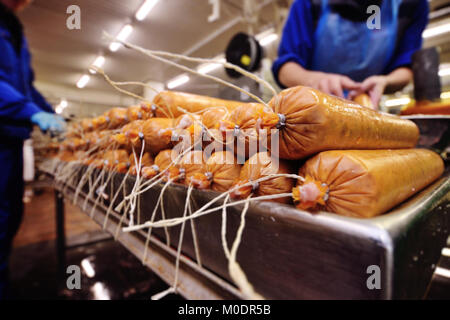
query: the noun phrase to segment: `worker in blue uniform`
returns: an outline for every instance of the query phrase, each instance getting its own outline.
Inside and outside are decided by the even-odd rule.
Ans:
[[[33,86],[33,72],[30,65],[30,55],[25,37],[23,33],[22,26],[15,14],[32,1],[28,0],[0,0],[0,171],[0,291],[0,299],[4,299],[6,295],[8,272],[8,259],[10,252],[13,238],[20,224],[23,209],[22,198],[24,185],[22,169],[23,165],[22,156],[23,141],[29,137],[33,124],[38,125],[42,131],[62,132],[64,128],[64,120],[59,116],[55,115],[52,108]]]
[[[365,91],[370,96],[374,106],[378,106],[381,96],[385,90],[399,90],[411,81],[413,76],[410,66],[413,53],[422,47],[422,33],[428,22],[428,0],[295,0],[291,8],[283,32],[277,58],[272,68],[275,79],[282,88],[300,85],[309,86],[337,96],[350,98]]]

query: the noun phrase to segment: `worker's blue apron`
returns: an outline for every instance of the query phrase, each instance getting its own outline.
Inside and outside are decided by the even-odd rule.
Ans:
[[[382,74],[392,58],[396,46],[398,19],[398,12],[402,0],[387,0],[383,1],[380,9],[381,21],[381,29],[368,29],[366,21],[360,22],[354,22],[341,17],[338,13],[332,11],[328,4],[328,0],[322,0],[322,7],[315,34],[315,40],[314,53],[312,63],[312,70],[345,75],[356,81],[360,82],[370,76],[375,75]]]

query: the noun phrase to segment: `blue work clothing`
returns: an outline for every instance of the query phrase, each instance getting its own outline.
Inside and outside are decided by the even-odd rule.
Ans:
[[[16,141],[9,142],[7,141],[0,141],[0,163],[2,171],[0,179],[0,299],[4,299],[7,293],[8,277],[8,262],[14,236],[18,229],[22,218],[23,210],[23,204],[22,200],[24,184],[23,179],[23,163],[22,152],[23,144]]]
[[[379,30],[372,30],[367,27],[366,22],[351,21],[340,16],[340,14],[332,11],[328,4],[328,0],[322,1],[322,13],[318,23],[314,37],[314,46],[312,62],[312,70],[346,75],[356,81],[361,82],[369,76],[383,73],[386,66],[389,62],[394,53],[396,42],[398,19],[398,12],[401,0],[383,1],[380,9],[381,25]]]
[[[8,259],[11,248],[12,240],[20,224],[23,208],[22,200],[23,192],[23,157],[22,153],[23,141],[29,137],[32,127],[30,118],[35,114],[42,111],[53,112],[52,108],[34,87],[33,82],[34,78],[30,63],[30,55],[25,37],[23,35],[21,24],[14,14],[0,3],[0,167],[2,171],[0,178],[0,298],[5,298],[8,272]]]
[[[60,116],[56,115],[52,113],[41,111],[42,112],[35,113],[31,118],[31,122],[38,125],[42,131],[46,131],[49,130],[50,132],[59,133],[63,133],[65,130],[65,124],[64,119]]]
[[[378,74],[387,74],[400,67],[410,65],[413,53],[422,47],[422,33],[427,24],[429,8],[427,0],[399,0],[381,1],[381,29],[368,29],[366,21],[350,21],[331,10],[327,0],[314,1],[310,0],[296,0],[292,6],[284,28],[277,59],[274,63],[272,69],[275,79],[280,86],[284,87],[278,78],[279,69],[286,63],[292,61],[309,70],[343,74],[356,81],[361,81],[370,76]],[[314,16],[314,2],[319,2],[318,18]]]

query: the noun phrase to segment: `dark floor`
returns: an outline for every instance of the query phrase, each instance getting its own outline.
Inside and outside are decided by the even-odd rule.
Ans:
[[[32,196],[26,197],[24,209],[24,214],[20,228],[14,239],[14,247],[18,247],[30,244],[52,240],[56,239],[55,204],[53,188],[35,188],[32,192]],[[67,237],[70,237],[93,231],[97,231],[102,229],[76,206],[69,201],[65,201],[65,228]],[[27,188],[26,194],[33,189]]]
[[[152,295],[168,288],[166,284],[123,247],[100,229],[88,216],[66,201],[66,217],[65,226],[67,238],[66,266],[71,265],[79,266],[81,271],[81,289],[68,290],[66,281],[70,275],[58,271],[55,238],[54,196],[52,189],[43,189],[37,192],[25,206],[24,220],[16,237],[10,263],[11,271],[11,299],[60,299],[64,300],[105,299],[150,299]],[[441,257],[436,269],[441,270],[441,274],[435,272],[433,279],[428,289],[425,299],[450,299],[450,237],[446,251]],[[164,299],[183,299],[179,296],[170,295]]]
[[[434,273],[429,287],[426,296],[427,300],[450,300],[450,236],[447,241],[447,248],[443,249],[441,257],[438,263]]]
[[[111,239],[108,239],[94,243],[71,248],[66,251],[66,266],[73,265],[80,266],[81,274],[81,289],[68,290],[66,282],[69,274],[58,275],[54,241],[49,241],[28,245],[15,249],[11,259],[11,299],[69,299],[74,300],[97,299],[107,300],[112,299],[149,299],[153,295],[166,289],[167,285],[118,243]],[[87,260],[92,269],[88,270],[83,265],[82,260]],[[167,299],[180,299],[176,296],[168,296]]]
[[[58,272],[56,245],[55,241],[56,237],[54,199],[53,190],[49,188],[35,189],[34,195],[25,202],[24,217],[20,228],[14,240],[14,247],[10,261],[11,295],[12,299],[147,299],[169,287],[161,279],[118,243],[116,242],[85,214],[66,200],[65,205],[65,227],[67,239],[66,260],[65,266],[74,265],[80,267],[81,275],[81,289],[68,290],[66,282],[70,274]],[[182,299],[178,295],[166,296],[166,299]]]

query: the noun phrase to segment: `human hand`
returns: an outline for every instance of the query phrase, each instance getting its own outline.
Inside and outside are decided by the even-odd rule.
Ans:
[[[354,102],[360,105],[368,108],[375,109],[375,107],[374,107],[370,97],[369,95],[365,93],[360,93],[362,94],[359,94],[352,99]]]
[[[321,91],[328,94],[332,94],[339,97],[344,98],[344,90],[348,90],[348,91],[360,89],[361,84],[355,82],[348,77],[343,75],[337,74],[328,73],[312,71],[308,73],[308,85],[313,88]]]
[[[351,91],[349,94],[349,99],[352,99],[358,95],[362,93],[367,93],[370,97],[373,105],[376,110],[378,107],[381,97],[385,90],[388,84],[388,80],[387,76],[379,75],[375,75],[377,76],[372,76],[364,80],[361,84],[360,89]]]
[[[42,131],[49,131],[56,134],[62,133],[65,131],[66,127],[65,121],[62,117],[52,113],[42,111],[34,114],[31,118],[31,122],[39,126]]]

